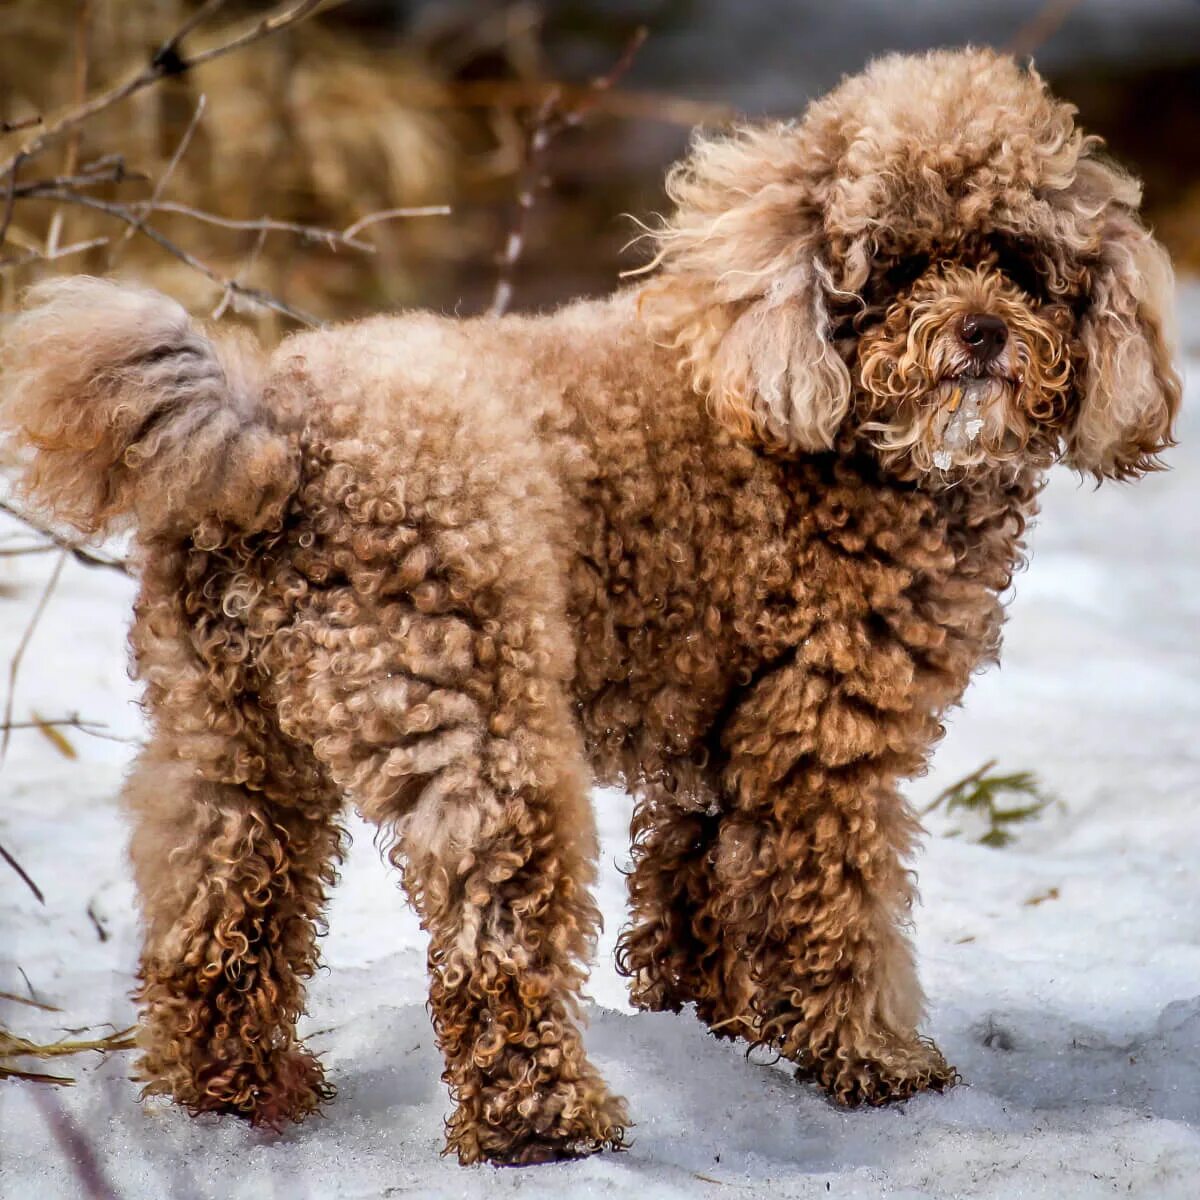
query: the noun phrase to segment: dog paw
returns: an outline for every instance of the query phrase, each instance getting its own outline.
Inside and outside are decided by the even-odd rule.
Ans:
[[[211,1113],[235,1116],[255,1126],[280,1132],[288,1123],[299,1123],[334,1097],[335,1089],[325,1081],[323,1068],[318,1059],[302,1047],[275,1052],[260,1061],[193,1061],[172,1063],[172,1069],[148,1071],[145,1061],[142,1065],[143,1077],[147,1082],[142,1095],[167,1095],[194,1116]]]
[[[623,1150],[626,1146],[624,1126],[609,1126],[605,1129],[584,1132],[559,1140],[534,1137],[516,1142],[505,1151],[497,1151],[488,1155],[488,1160],[498,1166],[531,1166],[560,1161],[567,1161],[586,1157],[604,1150]]]
[[[865,1054],[850,1054],[815,1063],[808,1069],[837,1103],[849,1107],[865,1104],[876,1106],[904,1100],[926,1090],[942,1092],[960,1080],[957,1070],[948,1064],[935,1044],[926,1038],[914,1041],[885,1044]]]
[[[487,1119],[495,1114],[461,1105],[448,1122],[447,1153],[456,1153],[463,1166],[485,1161],[502,1166],[526,1166],[585,1157],[603,1150],[621,1150],[627,1146],[625,1135],[628,1118],[623,1100],[605,1093],[591,1098],[582,1106],[560,1107],[565,1092],[576,1092],[573,1084],[562,1090],[539,1097],[539,1105],[522,1104],[518,1110],[508,1112],[500,1122]]]
[[[256,1087],[249,1098],[249,1106],[242,1114],[253,1126],[269,1128],[279,1132],[289,1123],[299,1123],[334,1097],[336,1088],[325,1081],[324,1070],[318,1059],[305,1050],[294,1050],[279,1054],[266,1081]]]

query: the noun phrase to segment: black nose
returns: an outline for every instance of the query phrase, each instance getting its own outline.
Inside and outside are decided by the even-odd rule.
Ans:
[[[960,330],[962,340],[981,361],[986,361],[996,357],[1003,348],[1007,340],[1008,330],[1005,321],[1000,317],[986,313],[969,313],[962,318]]]

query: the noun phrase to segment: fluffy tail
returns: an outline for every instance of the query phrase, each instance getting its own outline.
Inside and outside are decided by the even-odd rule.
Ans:
[[[5,333],[0,419],[14,440],[28,448],[19,487],[35,502],[87,534],[104,532],[134,521],[143,536],[184,535],[211,517],[248,532],[275,525],[298,483],[299,457],[295,441],[279,430],[261,402],[259,352],[244,343],[211,340],[175,301],[152,291],[81,276],[42,283],[29,291],[26,308]]]

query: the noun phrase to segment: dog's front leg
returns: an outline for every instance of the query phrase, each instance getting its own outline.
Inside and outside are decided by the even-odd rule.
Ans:
[[[916,714],[873,710],[837,676],[792,665],[761,683],[724,734],[730,757],[725,774],[728,806],[713,853],[714,890],[709,909],[719,920],[726,993],[712,1023],[714,1030],[771,1046],[810,1071],[843,1104],[880,1103],[951,1084],[956,1076],[934,1045],[917,1034],[923,1001],[906,932],[913,895],[911,876],[904,864],[918,827],[894,787],[897,771],[908,773],[920,760],[936,722]]]

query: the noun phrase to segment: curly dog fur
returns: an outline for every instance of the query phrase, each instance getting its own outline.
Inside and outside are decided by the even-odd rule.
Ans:
[[[142,579],[131,640],[154,732],[126,787],[146,939],[141,966],[141,1077],[194,1112],[224,1110],[270,1125],[311,1113],[331,1091],[294,1031],[340,846],[339,812],[345,797],[382,828],[429,938],[430,1006],[454,1103],[447,1142],[463,1161],[532,1162],[622,1145],[627,1112],[584,1055],[578,1001],[598,925],[589,783],[620,781],[636,793],[632,917],[618,952],[638,1005],[676,1011],[689,1002],[714,1031],[778,1049],[844,1103],[887,1101],[952,1083],[955,1072],[917,1031],[923,1004],[906,931],[914,892],[905,864],[919,829],[897,786],[920,771],[972,672],[997,656],[1003,605],[1045,470],[1057,460],[1099,478],[1130,479],[1156,467],[1180,399],[1168,328],[1171,267],[1138,219],[1139,185],[1106,160],[1035,74],[990,51],[967,51],[881,59],[792,122],[700,138],[668,180],[675,211],[650,233],[658,252],[645,277],[607,300],[575,302],[548,316],[460,320],[413,313],[293,336],[269,357],[221,331],[202,331],[165,297],[86,278],[43,284],[8,335],[6,420],[26,449],[26,492],[88,534],[133,523]]]

